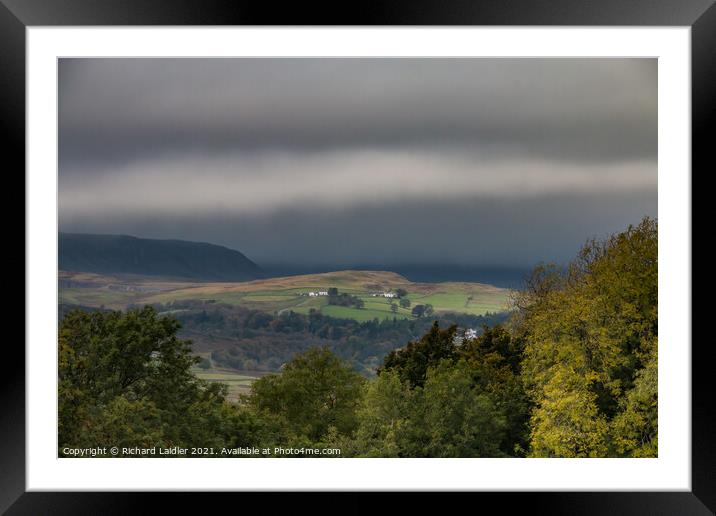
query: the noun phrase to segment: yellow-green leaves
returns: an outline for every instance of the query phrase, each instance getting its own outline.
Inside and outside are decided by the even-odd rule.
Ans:
[[[562,270],[554,266],[538,266],[528,281],[526,289],[515,296],[515,305],[518,311],[513,321],[513,331],[526,342],[521,376],[535,405],[531,420],[531,454],[537,456],[582,457],[599,456],[654,456],[656,452],[656,372],[650,370],[657,358],[658,306],[658,238],[656,221],[646,218],[638,225],[603,241],[589,240],[575,260]]]

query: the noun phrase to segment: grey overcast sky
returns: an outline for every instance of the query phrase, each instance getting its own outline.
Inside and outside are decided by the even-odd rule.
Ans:
[[[538,261],[564,261],[573,255],[587,238],[605,236],[657,212],[657,62],[653,59],[61,59],[59,65],[59,197],[61,230],[207,241],[238,249],[258,263],[333,264],[449,263],[476,266],[529,266]]]

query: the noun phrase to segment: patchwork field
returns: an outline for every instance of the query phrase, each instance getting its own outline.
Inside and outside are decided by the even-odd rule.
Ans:
[[[413,317],[411,310],[415,305],[432,305],[434,312],[457,312],[477,315],[507,310],[509,290],[485,284],[456,282],[434,283],[414,283],[397,273],[381,271],[343,271],[268,279],[237,283],[213,283],[185,282],[137,276],[116,276],[60,271],[59,278],[59,302],[67,304],[122,309],[131,304],[171,303],[175,301],[188,299],[220,302],[275,313],[290,310],[305,314],[314,309],[333,317],[351,318],[361,321],[396,317],[401,318]],[[312,296],[308,293],[324,292],[330,288],[337,288],[339,292],[351,295],[363,301],[364,307],[329,305],[328,296]],[[391,304],[398,304],[398,300],[374,296],[386,292],[394,292],[399,289],[405,290],[410,307],[391,309]]]
[[[228,387],[227,398],[231,401],[237,402],[241,394],[247,394],[250,390],[252,382],[257,379],[257,376],[252,376],[228,369],[214,368],[208,369],[192,368],[192,372],[199,378],[212,383],[216,382],[225,384]]]

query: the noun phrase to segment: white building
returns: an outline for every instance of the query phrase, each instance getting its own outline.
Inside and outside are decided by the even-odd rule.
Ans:
[[[456,345],[461,345],[464,341],[471,340],[477,338],[478,334],[477,330],[472,328],[466,328],[463,333],[459,328],[454,337],[453,342]]]
[[[380,293],[374,293],[370,295],[373,297],[379,297],[392,298],[396,298],[399,296],[395,293],[389,292],[384,292]]]

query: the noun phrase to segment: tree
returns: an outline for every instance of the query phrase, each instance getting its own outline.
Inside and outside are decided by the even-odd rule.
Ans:
[[[391,302],[390,307],[392,313],[396,313],[398,309],[398,305],[396,303],[392,303]]]
[[[499,449],[507,428],[507,421],[504,414],[495,404],[488,395],[476,388],[469,365],[464,361],[453,362],[445,359],[429,369],[424,387],[416,391],[412,424],[409,456],[442,457],[500,457],[506,455]]]
[[[606,439],[608,424],[604,415],[599,413],[596,402],[596,396],[585,377],[577,373],[568,366],[556,365],[552,370],[542,390],[539,402],[532,415],[531,445],[533,457],[606,457],[609,451]]]
[[[334,287],[330,287],[327,291],[328,292],[328,296],[337,296],[338,294],[338,288]]]
[[[656,456],[656,376],[654,366],[657,355],[658,234],[656,221],[646,218],[641,223],[602,241],[591,240],[584,245],[577,257],[566,269],[545,265],[537,267],[527,281],[526,288],[515,297],[516,315],[513,321],[516,334],[525,344],[522,377],[533,404],[531,438],[532,454],[538,456],[584,457],[593,456]]]
[[[399,288],[395,290],[396,295],[400,298],[404,298],[409,293],[403,288]]]
[[[348,455],[367,457],[498,457],[507,455],[499,449],[507,428],[507,418],[487,394],[480,392],[473,382],[471,368],[464,360],[455,363],[450,360],[443,360],[428,369],[425,386],[412,388],[409,384],[401,380],[397,370],[384,370],[378,378],[368,383],[358,412],[359,426],[352,441],[342,443]]]
[[[343,445],[344,450],[347,455],[370,457],[396,457],[405,456],[406,440],[406,431],[410,423],[412,395],[408,385],[403,383],[395,371],[386,371],[374,380],[366,383],[362,400],[357,412],[359,424],[354,437]]]
[[[60,447],[71,446],[125,445],[129,446],[196,445],[225,444],[250,439],[233,428],[233,409],[225,403],[226,388],[218,384],[210,385],[197,379],[189,369],[198,359],[191,355],[191,342],[177,338],[178,322],[172,318],[159,316],[152,307],[120,312],[69,312],[61,322],[59,332],[58,438]]]
[[[513,337],[505,326],[498,325],[491,328],[484,327],[482,334],[475,338],[463,342],[456,350],[457,355],[468,365],[474,386],[477,391],[488,396],[495,406],[499,407],[505,419],[506,425],[502,441],[498,444],[504,454],[523,456],[529,444],[529,422],[531,405],[520,376],[523,344],[519,339]]]
[[[630,457],[656,457],[658,453],[658,362],[655,350],[647,365],[638,372],[633,389],[629,390],[621,400],[621,411],[613,420],[611,437],[614,441],[618,454]]]
[[[411,312],[413,316],[414,316],[419,318],[423,316],[425,312],[425,305],[420,304],[414,306]]]
[[[401,307],[405,309],[409,308],[411,306],[411,302],[408,298],[402,297],[399,302],[400,306]]]
[[[341,434],[351,434],[357,425],[356,412],[364,379],[348,365],[334,355],[326,348],[312,348],[307,351],[297,355],[285,365],[281,373],[264,376],[253,383],[247,401],[258,413],[267,415],[279,421],[289,439],[308,439],[312,442],[317,442],[326,436],[331,427]]]
[[[458,327],[454,325],[442,331],[436,321],[428,333],[416,341],[409,342],[405,348],[393,350],[385,357],[382,367],[378,369],[378,374],[391,370],[396,371],[401,381],[406,382],[412,387],[424,385],[428,368],[437,364],[441,359],[452,359],[456,356],[454,339]]]

